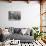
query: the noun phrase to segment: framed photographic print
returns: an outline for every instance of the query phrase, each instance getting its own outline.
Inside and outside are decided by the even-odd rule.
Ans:
[[[9,20],[20,20],[21,19],[21,15],[20,11],[10,11],[8,12],[9,16],[8,15]]]

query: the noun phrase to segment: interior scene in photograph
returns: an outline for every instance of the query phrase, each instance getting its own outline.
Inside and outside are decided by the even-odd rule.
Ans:
[[[21,13],[18,11],[9,11],[9,20],[20,20],[21,18]]]
[[[4,1],[0,1],[0,46],[46,46],[46,0],[40,0],[42,1],[36,0],[25,0],[27,1],[21,0],[23,1],[18,0],[14,1],[16,0],[4,0],[6,1],[2,0]]]

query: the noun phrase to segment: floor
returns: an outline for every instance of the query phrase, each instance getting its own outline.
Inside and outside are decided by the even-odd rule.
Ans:
[[[36,41],[38,40],[34,41],[33,43],[30,43],[28,44],[29,43],[21,44],[21,46],[46,46],[45,42],[44,44],[42,40],[40,40]]]
[[[13,45],[8,44],[2,45],[5,46],[46,46],[46,44],[41,40],[36,41],[38,40],[34,41],[33,43],[21,43]],[[0,46],[2,46],[1,44]]]

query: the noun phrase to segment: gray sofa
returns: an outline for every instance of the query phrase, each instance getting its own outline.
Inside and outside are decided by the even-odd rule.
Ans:
[[[21,29],[29,29],[27,28],[15,28],[11,27],[10,26],[9,31],[11,34],[9,36],[5,36],[4,40],[5,39],[9,39],[10,37],[10,40],[16,39],[14,40],[20,40],[21,43],[29,43],[34,41],[34,37],[32,35],[32,31],[30,30],[31,35],[27,35],[29,34],[27,33],[23,35],[21,32]]]
[[[15,33],[15,34],[12,35],[12,34],[8,37],[12,40],[13,39],[18,40],[20,40],[21,43],[28,43],[33,42],[34,39],[33,36],[25,35],[23,35]]]

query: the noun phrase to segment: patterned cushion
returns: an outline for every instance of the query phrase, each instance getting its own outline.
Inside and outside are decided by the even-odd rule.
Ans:
[[[20,33],[21,29],[19,28],[14,28],[14,33]]]

